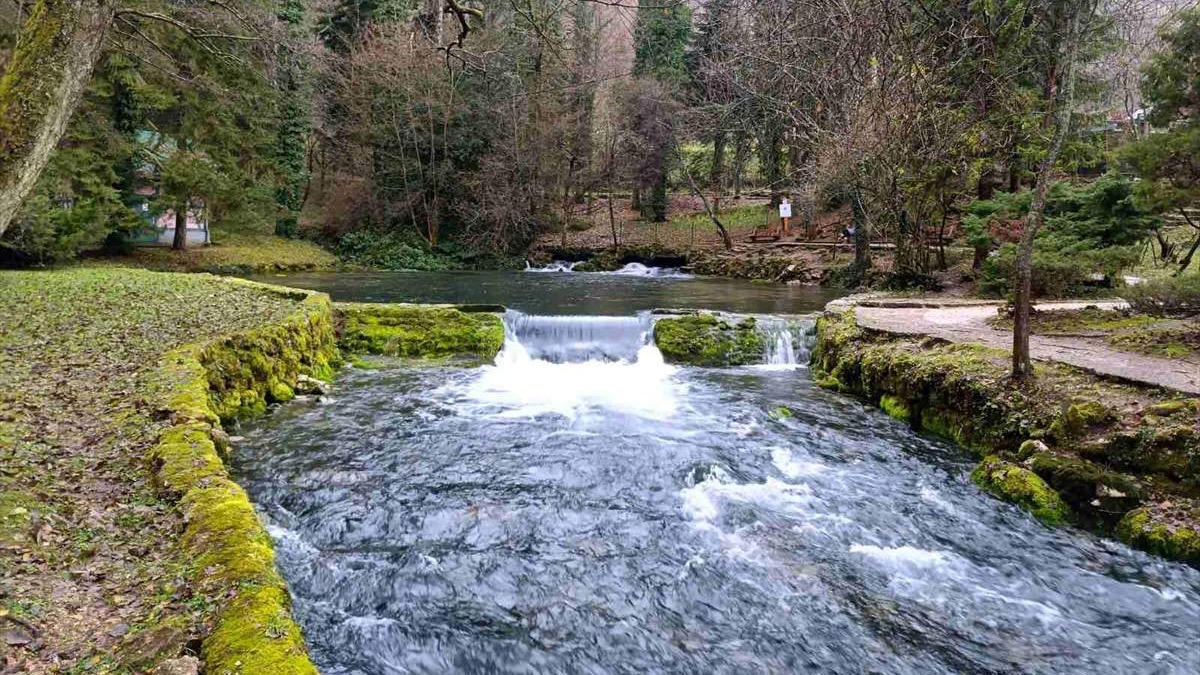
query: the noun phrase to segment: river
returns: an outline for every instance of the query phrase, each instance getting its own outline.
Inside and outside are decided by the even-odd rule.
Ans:
[[[1160,560],[1074,528],[1050,529],[980,491],[967,480],[973,457],[950,444],[923,436],[867,406],[815,387],[802,364],[704,370],[666,365],[644,333],[654,306],[717,306],[736,311],[794,313],[813,310],[821,299],[786,287],[681,278],[513,274],[484,275],[486,290],[470,290],[472,275],[399,275],[314,282],[307,275],[274,280],[332,291],[338,299],[499,301],[522,310],[505,316],[509,337],[496,363],[478,368],[431,367],[347,372],[327,399],[294,402],[242,429],[235,470],[268,523],[315,661],[325,675],[416,673],[1200,673],[1200,570]],[[538,314],[574,314],[574,318],[542,319]]]

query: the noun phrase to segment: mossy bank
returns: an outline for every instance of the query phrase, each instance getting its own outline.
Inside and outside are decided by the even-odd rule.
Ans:
[[[828,312],[817,322],[818,339],[812,354],[813,376],[820,385],[862,398],[912,426],[951,439],[984,459],[971,478],[988,492],[1023,507],[1048,525],[1076,524],[1115,536],[1135,547],[1200,566],[1200,399],[1187,399],[1164,390],[1113,383],[1061,364],[1038,363],[1034,384],[1017,387],[1007,377],[1008,354],[981,346],[873,332],[858,327],[853,312]]]
[[[345,354],[365,350],[479,362],[498,350],[504,332],[496,314],[443,307],[353,306],[340,313],[325,295],[197,274],[173,274],[121,268],[75,268],[40,272],[0,272],[0,494],[0,612],[18,645],[0,644],[0,662],[21,664],[25,672],[150,673],[315,673],[297,624],[290,618],[288,592],[275,567],[271,541],[243,489],[230,478],[225,462],[233,448],[221,424],[262,413],[272,404],[324,392]],[[356,321],[371,330],[338,332]]]

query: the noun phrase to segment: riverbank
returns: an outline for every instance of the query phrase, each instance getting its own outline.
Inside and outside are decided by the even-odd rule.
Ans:
[[[820,385],[867,400],[916,428],[947,437],[977,453],[983,460],[972,477],[985,490],[1028,509],[1047,524],[1076,523],[1117,537],[1134,547],[1200,565],[1200,400],[1162,388],[1123,383],[1055,361],[1038,362],[1035,382],[1021,389],[1007,380],[1008,352],[978,343],[953,343],[944,338],[896,328],[862,326],[853,309],[828,312],[818,323],[818,340],[813,353],[813,375]]]
[[[199,275],[163,274],[131,269],[73,269],[53,272],[0,272],[0,335],[3,454],[0,589],[5,634],[3,662],[21,672],[195,673],[202,656],[210,673],[245,672],[312,673],[297,630],[287,614],[287,592],[275,571],[269,540],[240,488],[228,480],[219,453],[225,449],[218,420],[262,410],[267,402],[286,399],[305,386],[300,377],[328,376],[334,348],[330,305],[324,296]]]

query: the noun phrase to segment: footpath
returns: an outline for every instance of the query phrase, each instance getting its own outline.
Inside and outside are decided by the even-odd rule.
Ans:
[[[995,316],[1002,303],[951,299],[941,300],[852,298],[833,303],[833,307],[853,306],[859,327],[896,334],[928,336],[952,342],[970,342],[1011,350],[1012,332],[989,325],[986,320]],[[1080,337],[1032,335],[1030,339],[1031,356],[1036,360],[1061,362],[1100,375],[1146,385],[1157,386],[1195,395],[1200,393],[1200,365],[1183,359],[1162,358],[1116,350],[1099,340]],[[1038,311],[1068,310],[1094,306],[1104,309],[1119,309],[1125,304],[1117,302],[1048,302],[1035,305]]]

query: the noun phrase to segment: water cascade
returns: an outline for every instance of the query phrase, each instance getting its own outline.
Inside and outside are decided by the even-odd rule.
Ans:
[[[764,338],[764,350],[763,363],[768,366],[791,367],[807,364],[812,342],[811,327],[814,323],[810,320],[792,320],[776,317],[760,317],[757,322],[757,328]]]
[[[561,316],[531,315],[509,310],[503,317],[506,335],[505,349],[521,350],[529,358],[555,363],[598,361],[636,361],[640,352],[650,341],[651,324],[648,314],[624,317],[616,316]]]

